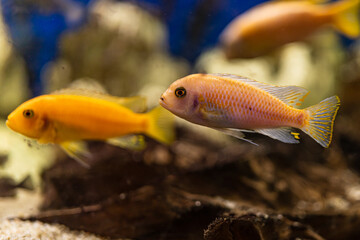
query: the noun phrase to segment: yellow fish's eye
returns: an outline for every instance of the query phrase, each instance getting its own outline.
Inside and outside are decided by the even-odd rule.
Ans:
[[[186,96],[186,89],[184,87],[180,87],[176,89],[175,92],[176,97],[181,98],[185,96]]]
[[[33,110],[29,109],[23,111],[23,116],[26,118],[31,118],[35,115],[34,114]]]

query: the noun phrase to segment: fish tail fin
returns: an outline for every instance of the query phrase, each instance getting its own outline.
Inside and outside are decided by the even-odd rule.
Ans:
[[[334,120],[340,105],[340,100],[337,96],[333,96],[328,98],[313,106],[311,106],[305,109],[309,112],[309,121],[305,126],[300,129],[310,136],[322,146],[326,148],[330,145],[332,139],[332,135]]]
[[[335,28],[342,33],[347,36],[351,38],[357,38],[360,34],[360,21],[359,12],[360,0],[344,0],[330,5],[329,10],[333,18],[333,23]]]
[[[173,142],[175,137],[174,120],[174,116],[168,111],[160,106],[158,106],[152,110],[148,113],[147,114],[149,117],[149,123],[147,131],[146,129],[146,134],[151,137],[162,143],[167,144],[169,144]]]

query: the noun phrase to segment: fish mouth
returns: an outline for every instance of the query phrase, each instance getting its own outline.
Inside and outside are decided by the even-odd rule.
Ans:
[[[166,108],[168,106],[165,99],[164,95],[161,95],[160,100],[159,98],[159,103],[162,107]]]
[[[14,126],[14,122],[9,120],[9,119],[5,121],[7,122],[5,122],[7,127],[11,130],[17,132],[18,132],[18,130],[16,124]]]
[[[9,114],[5,123],[6,123],[6,126],[11,129],[14,130],[13,128],[13,126],[14,128],[12,119],[14,115],[13,111],[12,113]]]
[[[6,126],[10,129],[14,130],[13,127],[14,126],[10,123],[12,122],[8,120],[10,119],[8,118],[5,123],[6,123]]]
[[[11,128],[10,125],[9,120],[5,120],[7,121],[5,122],[7,127],[10,128]]]

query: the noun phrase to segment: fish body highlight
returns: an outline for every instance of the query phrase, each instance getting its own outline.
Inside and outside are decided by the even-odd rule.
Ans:
[[[324,26],[332,26],[348,37],[355,38],[359,36],[360,31],[358,11],[360,2],[359,0],[345,0],[324,5],[314,4],[308,1],[280,1],[265,3],[257,6],[245,13],[239,16],[230,23],[223,32],[220,38],[226,57],[230,59],[235,58],[251,58],[261,56],[269,53],[279,47],[285,44],[297,41],[301,41]]]
[[[319,107],[323,114],[312,108],[310,109],[297,109],[309,92],[303,88],[292,86],[287,86],[281,87],[265,84],[246,78],[238,76],[225,74],[193,74],[174,82],[161,97],[160,104],[165,108],[177,115],[191,122],[220,130],[230,135],[243,138],[242,130],[249,130],[263,134],[287,143],[298,143],[298,134],[294,133],[290,128],[295,128],[302,129],[316,140],[323,146],[326,147],[330,144],[332,132],[332,126],[339,104],[338,97],[333,97],[329,99],[323,107]],[[179,91],[185,92],[185,96],[179,97]],[[311,124],[312,132],[304,129],[309,129]]]

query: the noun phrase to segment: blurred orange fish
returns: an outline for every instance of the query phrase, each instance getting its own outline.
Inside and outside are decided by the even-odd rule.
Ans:
[[[300,106],[302,102],[308,93],[308,91],[302,88],[294,86],[286,86],[282,87],[265,84],[246,78],[238,76],[225,74],[193,74],[178,80],[173,83],[160,98],[160,105],[167,109],[176,115],[191,122],[209,127],[214,128],[232,136],[245,140],[243,132],[252,131],[263,134],[286,143],[299,143],[299,133],[294,132],[291,128],[298,128],[309,135],[323,147],[328,147],[331,141],[333,125],[336,114],[340,104],[340,99],[336,96],[330,97],[315,105],[301,110],[293,107]]]
[[[255,7],[247,12],[239,16],[229,24],[222,34],[220,38],[225,54],[228,59],[237,58],[249,58],[261,56],[269,53],[273,50],[287,43],[303,40],[308,36],[325,26],[332,26],[345,35],[351,38],[360,36],[359,15],[359,8],[360,0],[345,0],[334,3],[323,5],[317,5],[307,1],[281,1],[265,3]]]
[[[5,124],[11,129],[28,137],[35,139],[40,143],[53,143],[60,144],[63,149],[73,158],[83,163],[89,154],[86,149],[82,140],[104,140],[111,144],[135,149],[139,149],[143,147],[143,142],[142,137],[136,134],[145,134],[163,143],[168,143],[172,142],[174,137],[173,124],[173,116],[160,106],[147,113],[135,113],[131,109],[137,109],[139,104],[144,106],[144,99],[139,97],[129,98],[119,98],[108,95],[104,95],[96,93],[91,96],[85,96],[88,94],[74,95],[79,90],[71,90],[69,91],[61,91],[51,95],[43,95],[32,99],[22,104],[9,115]]]

